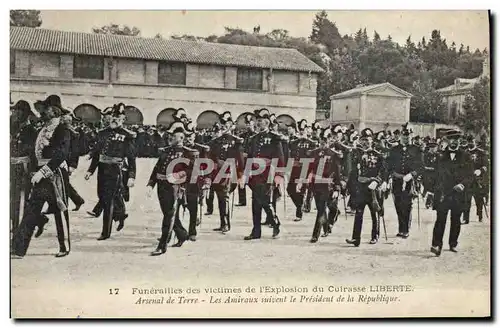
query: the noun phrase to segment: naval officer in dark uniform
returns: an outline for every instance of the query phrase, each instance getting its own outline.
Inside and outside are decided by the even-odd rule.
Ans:
[[[123,229],[126,216],[125,205],[122,192],[123,186],[122,169],[126,158],[128,165],[128,170],[129,178],[127,184],[129,187],[133,187],[135,182],[136,166],[136,158],[134,140],[134,136],[127,130],[122,127],[125,117],[125,105],[121,103],[114,105],[110,113],[111,117],[109,127],[99,132],[96,146],[89,169],[85,176],[86,181],[98,169],[97,185],[99,200],[102,204],[104,213],[103,218],[103,225],[101,234],[97,240],[107,240],[111,235],[112,224],[113,220],[118,221],[117,231]]]
[[[280,232],[280,222],[278,217],[272,206],[271,193],[271,189],[275,188],[275,184],[281,184],[284,178],[278,174],[275,175],[273,181],[269,182],[269,175],[271,167],[272,159],[277,159],[278,168],[284,166],[284,155],[281,138],[280,136],[270,131],[270,120],[271,116],[270,111],[265,108],[255,111],[257,122],[258,133],[250,140],[248,159],[257,158],[262,159],[265,163],[265,170],[260,174],[250,176],[247,183],[252,191],[252,208],[253,228],[251,233],[244,240],[261,239],[261,225],[262,209],[266,214],[266,221],[271,223],[273,230],[273,238],[276,238]],[[252,166],[259,165],[255,162]]]
[[[69,111],[63,109],[59,96],[51,95],[45,101],[37,102],[41,105],[37,109],[41,114],[43,125],[37,136],[32,155],[32,162],[35,168],[31,181],[33,185],[23,218],[18,228],[13,235],[12,250],[14,258],[22,258],[26,254],[36,226],[40,225],[43,218],[41,211],[46,202],[53,208],[58,208],[54,212],[59,249],[55,257],[63,257],[69,254],[70,250],[68,200],[66,191],[69,182],[68,177],[66,160],[69,156],[71,140],[71,135],[66,125],[60,122],[60,117]]]

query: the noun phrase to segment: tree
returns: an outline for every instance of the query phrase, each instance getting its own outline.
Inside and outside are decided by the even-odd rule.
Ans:
[[[490,86],[490,81],[488,77],[483,77],[474,86],[470,94],[466,96],[463,106],[463,111],[460,115],[460,118],[457,123],[466,131],[470,131],[478,133],[485,131],[489,134],[490,133],[491,119],[491,109]]]
[[[380,34],[376,32],[378,31],[374,31],[374,35],[373,40],[374,44],[375,42],[379,42],[381,39],[380,35],[378,35]]]
[[[435,92],[435,88],[436,82],[427,76],[417,81],[415,81],[410,91],[414,96],[411,100],[410,111],[410,120],[415,122],[432,123],[442,123],[446,121],[447,113],[447,109],[442,97],[439,93]]]
[[[270,32],[271,33],[266,34],[266,36],[275,41],[283,41],[289,38],[289,31],[284,29],[275,29]]]
[[[333,54],[335,49],[342,47],[343,41],[341,36],[336,25],[328,19],[327,13],[324,11],[320,11],[322,12],[316,14],[315,18],[312,25],[312,31],[310,36],[310,40],[314,43],[318,44],[322,44],[326,46],[328,50],[328,54],[331,55]]]
[[[92,27],[92,32],[98,34],[111,34],[116,35],[135,36],[139,36],[141,32],[137,27],[132,27],[131,29],[128,25],[120,26],[121,25],[111,23],[111,24],[106,25],[99,28],[94,27],[93,29]]]
[[[32,28],[40,27],[42,23],[39,10],[10,10],[10,26],[27,27],[34,27]]]

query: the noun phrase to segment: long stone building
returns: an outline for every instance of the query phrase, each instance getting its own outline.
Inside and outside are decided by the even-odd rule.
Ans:
[[[43,99],[51,94],[59,95],[65,106],[72,108],[77,116],[83,116],[90,120],[99,120],[99,110],[119,102],[127,105],[127,119],[130,124],[157,124],[168,119],[172,108],[183,108],[201,125],[219,113],[230,110],[235,118],[259,108],[265,107],[276,113],[281,121],[304,118],[310,121],[315,119],[317,78],[322,69],[295,49],[256,47],[213,43],[72,32],[22,27],[10,27],[10,85],[12,102],[22,99],[32,102]]]

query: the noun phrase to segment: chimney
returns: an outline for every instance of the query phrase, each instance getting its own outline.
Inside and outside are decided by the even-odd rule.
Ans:
[[[483,62],[483,67],[481,76],[484,77],[490,77],[490,72],[489,59],[487,56]]]

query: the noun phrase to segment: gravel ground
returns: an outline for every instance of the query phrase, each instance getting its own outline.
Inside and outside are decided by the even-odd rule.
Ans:
[[[343,241],[351,236],[353,216],[342,213],[331,235],[315,244],[309,243],[315,218],[315,210],[305,216],[301,222],[293,222],[295,208],[287,198],[287,216],[283,217],[283,202],[278,203],[278,211],[282,224],[280,239],[271,239],[272,229],[263,227],[262,240],[242,241],[251,231],[250,199],[247,207],[235,207],[231,233],[224,235],[211,230],[219,225],[217,206],[213,215],[204,217],[196,242],[186,242],[182,248],[168,249],[167,253],[159,257],[147,256],[156,246],[162,219],[156,194],[149,199],[144,195],[145,185],[156,160],[139,158],[136,185],[131,191],[131,200],[127,205],[129,216],[122,232],[113,231],[111,240],[97,242],[103,219],[89,217],[85,211],[92,209],[97,200],[95,175],[90,181],[84,181],[83,176],[90,163],[82,158],[79,168],[72,178],[72,183],[87,202],[80,211],[71,213],[72,253],[61,260],[53,256],[57,251],[56,231],[52,218],[42,237],[33,240],[25,259],[11,261],[12,311],[13,317],[227,317],[334,317],[439,316],[485,316],[490,314],[490,223],[488,219],[480,224],[474,214],[469,225],[463,226],[459,241],[459,254],[445,250],[438,259],[429,252],[435,213],[420,206],[421,224],[418,228],[416,204],[413,213],[414,221],[410,238],[406,240],[396,238],[397,220],[391,198],[386,205],[387,242],[383,237],[377,245],[369,245],[371,222],[366,212],[361,245],[358,249],[348,245]],[[363,292],[330,290],[333,286],[364,287],[370,296],[384,295],[372,301],[362,298]],[[243,303],[223,304],[227,297],[249,297],[253,295],[259,302],[250,306]],[[174,304],[136,304],[140,297],[162,298],[165,303],[172,296]],[[376,285],[407,285],[409,291],[383,292]],[[292,295],[307,297],[318,295],[335,298],[336,302],[301,299],[291,302]],[[241,293],[221,293],[204,291],[209,288],[226,287],[242,288]],[[147,295],[139,294],[139,289],[164,288],[169,294]],[[293,288],[300,287],[302,291],[291,292],[269,289],[259,292],[262,286]],[[263,303],[262,296],[271,296],[275,303]],[[342,301],[336,297],[353,296],[352,302]],[[167,288],[181,288],[182,294],[175,294]],[[213,303],[217,297],[222,297],[222,304]],[[188,288],[200,289],[200,293],[189,292]],[[196,304],[178,304],[189,299]],[[188,219],[187,212],[183,223],[187,229]],[[446,245],[449,230],[448,225],[444,240]],[[256,291],[246,291],[246,287],[255,287]],[[324,288],[322,293],[315,286]],[[397,297],[388,301],[385,297]]]

